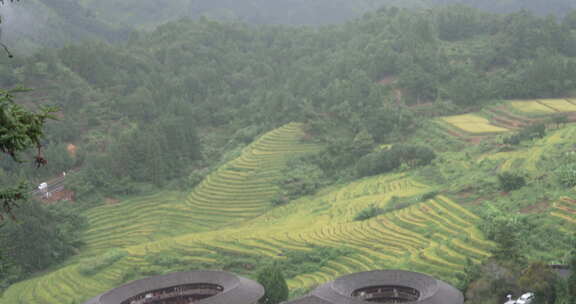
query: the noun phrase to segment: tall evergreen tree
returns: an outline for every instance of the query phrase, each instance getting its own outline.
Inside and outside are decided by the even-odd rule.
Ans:
[[[279,268],[277,264],[273,264],[264,268],[258,273],[257,280],[264,288],[265,292],[264,296],[260,299],[259,303],[264,304],[277,304],[283,301],[287,300],[289,291],[287,285],[286,281]]]

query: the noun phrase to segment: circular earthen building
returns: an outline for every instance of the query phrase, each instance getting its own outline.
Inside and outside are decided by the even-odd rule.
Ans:
[[[255,304],[264,294],[263,286],[254,281],[225,271],[191,271],[187,272],[180,272],[157,276],[131,282],[97,296],[83,304],[187,304],[191,303],[200,304]]]
[[[452,286],[442,281],[421,273],[399,270],[378,270],[351,274],[319,286],[308,295],[299,299],[288,302],[285,304],[352,304],[383,303],[430,304],[463,304],[464,300],[462,293]]]

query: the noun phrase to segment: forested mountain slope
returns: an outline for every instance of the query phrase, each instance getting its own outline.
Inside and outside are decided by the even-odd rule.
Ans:
[[[66,186],[76,193],[77,204],[56,206],[67,211],[67,220],[44,225],[59,242],[45,242],[41,252],[30,246],[6,253],[1,280],[7,289],[0,301],[7,303],[63,303],[81,300],[130,279],[188,267],[219,267],[253,275],[257,259],[283,260],[292,287],[303,289],[353,269],[390,266],[425,271],[466,287],[470,267],[492,255],[517,257],[519,252],[531,261],[564,262],[573,229],[559,230],[559,225],[573,225],[573,151],[574,126],[565,124],[573,119],[576,78],[576,12],[561,19],[537,17],[526,12],[497,16],[459,5],[426,10],[381,9],[344,25],[316,28],[293,28],[208,20],[182,20],[160,26],[152,32],[135,34],[123,44],[90,43],[43,50],[30,57],[0,58],[0,87],[23,85],[36,90],[16,97],[28,107],[40,102],[60,106],[59,120],[48,125],[45,154],[51,165],[41,171],[0,159],[0,181],[6,185],[23,176],[37,183],[72,169],[76,172]],[[2,227],[2,244],[29,244],[50,238],[37,227],[15,224]],[[21,267],[41,253],[49,252],[36,267]],[[315,262],[302,263],[304,250]],[[520,240],[510,246],[502,246],[504,240]],[[154,223],[155,216],[171,219]]]
[[[68,0],[28,0],[19,2],[7,3],[0,7],[0,15],[2,16],[1,41],[11,47],[18,55],[29,54],[41,47],[59,47],[67,43],[87,41],[91,40],[110,41],[124,40],[128,38],[130,30],[115,25],[99,19],[76,1]]]

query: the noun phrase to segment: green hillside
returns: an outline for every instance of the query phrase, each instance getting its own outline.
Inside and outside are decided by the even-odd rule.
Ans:
[[[468,260],[480,262],[488,258],[497,246],[478,229],[482,221],[477,204],[468,204],[459,189],[454,189],[455,183],[431,186],[416,170],[373,177],[323,189],[315,195],[303,197],[287,205],[271,209],[270,199],[277,189],[274,182],[288,156],[319,151],[319,145],[302,142],[302,124],[289,124],[266,134],[244,149],[240,156],[223,165],[192,190],[189,195],[161,192],[152,196],[132,199],[92,209],[85,212],[91,226],[83,235],[87,245],[80,254],[61,267],[10,287],[2,296],[1,303],[78,303],[123,282],[144,276],[200,267],[233,270],[251,276],[259,266],[275,259],[288,265],[304,253],[308,257],[322,251],[322,260],[291,271],[287,281],[292,291],[305,290],[346,273],[381,268],[398,268],[424,272],[457,284],[457,274],[463,272]],[[460,170],[450,161],[459,157],[451,154],[449,163],[433,165],[440,170],[457,170],[463,186],[471,175],[489,174],[490,170],[483,170],[487,160],[495,159],[502,171],[508,162],[526,154],[529,158],[523,159],[527,170],[545,167],[545,154],[555,153],[547,150],[570,144],[576,137],[576,125],[571,124],[556,130],[550,130],[546,137],[529,145],[526,149],[542,149],[542,153],[508,152],[475,154]],[[562,233],[570,234],[568,226],[576,224],[576,216],[573,199],[576,193],[569,191],[538,211],[538,220]],[[353,221],[356,214],[370,206],[385,208],[389,212],[363,221]],[[424,196],[433,190],[437,193],[431,199]],[[530,206],[518,206],[520,212]],[[542,253],[533,250],[534,258]],[[406,205],[397,205],[399,199]],[[546,259],[555,260],[553,254]]]
[[[314,286],[345,273],[378,268],[396,268],[421,271],[443,279],[463,289],[473,304],[499,301],[508,294],[550,285],[526,269],[549,269],[544,264],[568,264],[573,256],[576,188],[576,100],[576,11],[566,13],[566,18],[542,17],[528,13],[495,14],[460,5],[423,9],[382,8],[345,24],[320,27],[283,27],[203,18],[165,23],[148,32],[137,32],[121,43],[88,42],[44,49],[32,56],[0,57],[0,88],[31,87],[35,90],[14,95],[16,102],[31,109],[47,104],[59,107],[57,119],[47,124],[40,153],[50,162],[40,169],[0,157],[0,183],[6,187],[25,177],[34,185],[66,176],[63,186],[75,203],[39,204],[27,203],[15,212],[18,220],[0,226],[0,268],[0,303],[79,303],[103,291],[138,278],[187,269],[224,269],[252,277],[263,267],[276,261],[287,279],[293,296],[301,295]],[[24,160],[32,159],[37,151],[22,153]]]

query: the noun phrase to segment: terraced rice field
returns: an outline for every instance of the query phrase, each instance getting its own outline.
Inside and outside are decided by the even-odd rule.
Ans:
[[[566,232],[573,232],[576,228],[576,200],[568,197],[564,197],[559,200],[553,204],[553,209],[550,214],[555,217],[561,219],[565,224],[563,228]]]
[[[488,256],[493,244],[484,240],[481,234],[475,227],[478,218],[473,214],[446,197],[440,196],[435,199],[424,202],[362,222],[353,222],[350,217],[364,201],[381,200],[381,206],[386,206],[392,196],[409,196],[431,190],[427,186],[416,182],[401,174],[369,178],[322,193],[310,200],[304,199],[276,209],[244,224],[218,230],[187,234],[123,247],[130,254],[90,278],[78,273],[78,263],[67,266],[41,277],[14,285],[0,298],[0,303],[79,303],[103,291],[123,283],[126,275],[135,269],[151,267],[147,257],[158,253],[169,252],[186,258],[191,264],[218,265],[221,256],[248,256],[272,259],[280,258],[288,251],[310,251],[312,246],[347,248],[353,253],[325,262],[321,268],[311,273],[303,273],[289,279],[290,289],[307,288],[327,281],[341,275],[358,271],[389,267],[408,269],[425,272],[449,280],[453,279],[455,272],[461,272],[468,256],[477,261]],[[273,219],[278,214],[282,214],[272,227],[269,219]]]
[[[576,110],[576,104],[573,103],[566,99],[540,99],[539,102],[559,112],[575,112]]]
[[[534,114],[549,114],[556,113],[556,110],[548,106],[541,103],[537,100],[517,100],[515,101],[510,101],[508,102],[511,107],[516,110],[522,112]]]
[[[532,114],[548,114],[559,113],[576,112],[576,104],[574,100],[568,99],[539,99],[537,100],[513,101],[509,101],[509,105],[516,110],[522,112]]]
[[[539,168],[538,163],[546,154],[555,151],[555,144],[565,141],[571,141],[576,139],[576,127],[572,126],[568,127],[554,131],[547,136],[534,142],[531,147],[519,150],[506,152],[492,153],[480,157],[478,161],[482,161],[484,159],[501,160],[502,164],[500,165],[499,170],[501,172],[509,171],[511,169],[522,169],[528,173],[538,173]]]
[[[149,253],[162,251],[166,248],[179,249],[194,253],[201,252],[202,247],[189,244],[180,248],[169,238],[192,233],[196,234],[206,231],[210,231],[257,217],[272,208],[270,200],[278,190],[274,183],[280,176],[280,172],[289,156],[318,151],[322,147],[302,142],[303,132],[299,123],[291,123],[264,135],[243,150],[239,157],[229,162],[211,174],[186,197],[176,193],[161,192],[155,195],[103,206],[91,210],[86,214],[89,220],[90,227],[84,236],[86,248],[75,260],[80,262],[87,257],[99,255],[112,248],[125,248],[131,255],[94,276],[89,278],[80,275],[77,270],[78,264],[72,264],[43,276],[14,285],[0,298],[0,303],[14,304],[19,303],[79,303],[87,298],[121,283],[123,275],[132,267],[147,264],[141,261]],[[193,256],[199,262],[209,262],[213,260],[197,256]]]
[[[91,228],[84,234],[88,248],[62,268],[14,285],[1,296],[0,303],[13,304],[36,303],[43,304],[80,303],[100,293],[134,278],[131,273],[144,270],[160,273],[166,269],[155,264],[151,257],[164,254],[176,255],[190,267],[220,268],[223,260],[232,257],[250,257],[256,260],[285,259],[285,253],[294,251],[307,252],[319,247],[347,248],[349,253],[323,262],[321,267],[310,272],[300,274],[287,280],[291,289],[311,287],[347,273],[382,268],[397,268],[424,272],[449,281],[454,279],[454,273],[462,271],[468,257],[476,261],[487,258],[494,245],[486,240],[475,226],[479,218],[449,198],[441,196],[361,222],[353,221],[354,216],[361,210],[371,205],[387,208],[393,197],[419,196],[434,189],[403,174],[382,175],[328,188],[311,197],[306,197],[277,208],[271,208],[270,199],[278,190],[274,184],[289,155],[316,151],[321,147],[303,143],[298,139],[303,135],[299,124],[290,124],[264,135],[245,149],[239,157],[227,163],[211,174],[188,195],[167,192],[97,208],[87,212]],[[128,254],[90,277],[79,272],[82,262],[99,256],[112,248],[120,248]]]
[[[472,134],[484,134],[497,133],[508,132],[509,129],[497,126],[493,124],[486,118],[473,114],[466,114],[462,115],[451,116],[440,118],[445,122],[465,132]]]
[[[450,280],[456,272],[462,271],[468,257],[478,260],[488,256],[493,244],[484,240],[481,234],[473,225],[479,218],[445,197],[439,198],[422,203],[363,222],[354,222],[325,226],[321,228],[296,234],[288,234],[283,237],[283,241],[294,245],[307,244],[336,247],[346,247],[356,252],[350,256],[340,257],[325,265],[318,271],[297,276],[289,280],[290,288],[303,288],[319,284],[338,276],[356,271],[390,267],[407,269],[429,273]]]
[[[494,135],[509,131],[512,131],[543,120],[548,116],[555,115],[561,113],[569,113],[576,112],[576,99],[571,99],[549,99],[527,100],[511,100],[501,104],[488,107],[477,113],[472,113],[461,115],[443,117],[436,120],[436,125],[434,131],[447,138],[454,138],[470,142],[478,142],[483,136]]]
[[[180,234],[205,231],[258,216],[271,208],[270,200],[278,190],[274,183],[279,176],[287,157],[303,153],[318,151],[319,146],[299,142],[302,135],[299,124],[290,124],[266,134],[245,149],[239,157],[231,161],[212,173],[186,197],[182,197],[178,194],[162,192],[152,196],[125,201],[119,204],[102,206],[91,210],[87,214],[91,228],[87,231],[84,239],[87,244],[88,250],[98,252],[107,248],[134,245]]]

